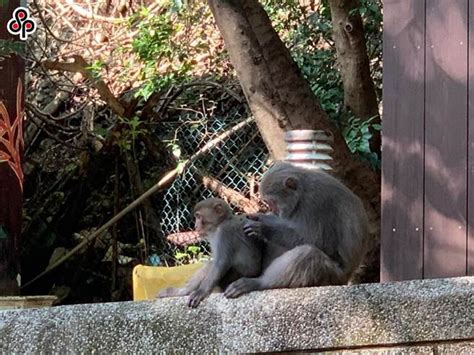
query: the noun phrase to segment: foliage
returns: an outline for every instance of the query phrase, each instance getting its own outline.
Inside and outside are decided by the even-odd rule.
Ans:
[[[101,78],[101,72],[104,68],[105,67],[105,63],[102,60],[98,59],[99,60],[96,60],[88,67],[85,68],[91,73],[92,78],[96,80],[100,80]]]
[[[86,1],[73,2],[77,6],[106,18],[102,20],[77,15],[73,6],[64,7],[58,2],[38,0],[47,26],[39,26],[33,41],[28,41],[25,62],[27,66],[28,101],[44,112],[60,91],[67,94],[67,99],[59,99],[55,111],[45,116],[38,113],[28,123],[41,122],[42,128],[27,144],[25,151],[26,168],[24,244],[30,251],[24,271],[25,278],[31,278],[49,259],[51,251],[59,246],[70,248],[90,229],[96,228],[110,218],[114,211],[127,205],[140,193],[138,186],[149,187],[171,168],[183,166],[183,161],[211,135],[227,126],[218,124],[213,128],[214,116],[225,115],[231,121],[239,117],[228,108],[240,113],[246,110],[245,104],[231,98],[230,91],[240,94],[224,44],[205,0],[154,0],[113,2],[108,7],[99,5],[92,10]],[[370,121],[362,121],[343,111],[343,94],[340,75],[336,67],[336,55],[331,35],[330,13],[327,1],[261,0],[279,33],[328,114],[341,127],[352,152],[371,157],[368,145]],[[160,213],[167,208],[168,226],[180,218],[184,220],[188,215],[174,206],[192,206],[189,200],[182,200],[180,196],[200,196],[194,174],[187,178],[191,184],[166,189],[170,195],[158,194],[149,199],[151,208],[144,204],[128,215],[117,225],[116,236],[119,242],[119,256],[126,256],[140,262],[170,261],[177,264],[198,261],[207,254],[205,245],[189,246],[179,250],[163,242],[168,230],[160,229],[160,218],[153,220],[153,213]],[[54,275],[54,282],[67,284],[78,290],[71,301],[88,301],[86,287],[95,298],[100,283],[108,283],[111,273],[109,262],[102,260],[110,241],[95,242],[75,260],[70,260],[70,272]],[[119,117],[108,109],[90,87],[90,83],[74,73],[43,72],[40,62],[45,61],[65,60],[78,51],[90,65],[88,69],[96,80],[101,80],[127,109],[127,117]],[[360,13],[364,20],[373,75],[379,90],[381,86],[381,7],[379,1],[361,0]],[[232,157],[247,153],[254,156],[246,162],[250,175],[255,175],[255,152],[250,148],[263,146],[260,141],[248,147],[246,138],[235,145]],[[22,43],[0,41],[0,61],[4,53],[20,53]],[[222,148],[203,166],[204,170],[222,156]],[[213,173],[225,183],[240,181],[232,189],[248,180],[224,180],[222,171]],[[183,125],[195,126],[195,134],[182,134]],[[225,167],[235,166],[234,158],[225,160]],[[179,230],[187,229],[188,225],[176,225]],[[129,280],[129,273],[117,277]],[[192,86],[197,82],[214,84]],[[51,33],[64,40],[59,42]],[[110,284],[103,287],[107,294]],[[122,21],[107,21],[118,17]]]
[[[124,124],[126,128],[121,130],[121,132],[117,134],[117,142],[119,147],[122,152],[131,151],[134,145],[134,143],[139,136],[140,135],[148,133],[146,129],[142,128],[143,126],[142,122],[141,122],[139,117],[135,116],[129,119],[122,117],[119,118],[119,121]]]
[[[382,4],[381,0],[361,0],[360,13],[364,22],[364,32],[365,30],[367,48],[369,59],[371,62],[371,73],[380,99],[381,99],[382,77],[382,35],[383,23]]]
[[[319,5],[317,11],[311,11],[294,0],[285,0],[273,1],[267,0],[262,2],[274,25],[280,35],[286,42],[296,63],[309,82],[322,107],[328,115],[342,127],[344,136],[352,152],[360,155],[374,166],[378,166],[379,162],[375,154],[370,153],[369,140],[372,136],[369,131],[372,119],[367,121],[354,118],[350,113],[344,112],[344,95],[341,78],[336,63],[336,52],[332,38],[332,32],[331,16],[328,0],[322,0]],[[372,74],[378,93],[381,94],[382,78],[382,6],[380,0],[362,0],[358,10],[363,20]],[[376,131],[379,127],[373,127]]]
[[[185,248],[184,251],[176,251],[174,256],[179,262],[194,263],[195,263],[203,261],[210,259],[207,253],[202,247],[195,245],[190,245]]]
[[[350,117],[343,129],[343,133],[349,148],[352,153],[359,153],[374,166],[378,168],[380,163],[377,154],[370,151],[369,142],[372,136],[370,129],[381,131],[381,125],[372,123],[375,117],[373,117],[367,120],[361,120],[360,118]]]
[[[167,87],[174,85],[184,81],[191,67],[190,60],[187,54],[186,48],[179,43],[173,40],[175,35],[179,32],[183,30],[183,24],[175,19],[180,15],[175,11],[175,7],[171,7],[167,12],[156,15],[151,13],[145,8],[139,13],[131,18],[131,25],[136,25],[138,33],[132,44],[133,51],[145,66],[141,70],[140,78],[144,83],[136,95],[146,100],[155,92],[158,92]]]
[[[191,1],[172,0],[160,2],[159,11],[144,7],[129,18],[128,24],[129,30],[136,33],[130,46],[126,45],[120,47],[119,51],[127,58],[121,70],[121,80],[128,83],[133,77],[133,86],[138,88],[136,96],[146,101],[150,96],[180,85],[201,76],[207,76],[219,77],[227,74],[231,66],[227,55],[224,50],[223,41],[214,23],[212,15],[206,1]],[[130,53],[134,54],[139,62],[137,67],[137,61],[128,57]]]

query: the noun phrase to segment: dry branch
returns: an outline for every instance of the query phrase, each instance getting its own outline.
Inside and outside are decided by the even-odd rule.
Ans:
[[[253,117],[249,117],[211,140],[198,151],[180,165],[166,174],[152,187],[113,217],[93,233],[85,237],[85,239],[53,264],[48,266],[48,268],[32,279],[20,288],[25,288],[50,272],[59,266],[89,243],[99,237],[128,213],[145,201],[149,197],[169,184],[178,176],[184,172],[193,162],[220,144],[236,132],[242,129],[248,125],[253,121]]]
[[[106,84],[101,80],[94,76],[92,72],[89,68],[91,67],[81,55],[73,55],[74,62],[70,63],[69,62],[49,61],[45,61],[42,63],[45,69],[80,73],[91,81],[93,87],[97,89],[100,96],[111,108],[114,112],[120,116],[124,116],[125,108],[122,104],[114,95]]]
[[[92,20],[97,21],[101,21],[110,23],[114,24],[125,23],[130,21],[130,17],[124,17],[120,18],[114,17],[110,17],[99,15],[87,10],[80,6],[76,4],[74,0],[66,0],[66,4],[72,8],[76,13],[82,17]],[[147,10],[151,13],[155,12],[156,10],[160,8],[160,3],[158,2],[149,6],[148,6]]]
[[[72,0],[66,0],[67,5],[68,5],[79,15],[88,19],[101,21],[108,22],[116,24],[126,22],[130,19],[128,18],[122,18],[108,17],[95,14],[94,13],[87,10],[78,5]]]
[[[230,203],[239,207],[246,213],[256,213],[261,210],[259,205],[256,201],[252,201],[233,189],[226,186],[218,180],[210,176],[202,174],[202,172],[198,172],[202,179],[202,182],[205,187],[213,191],[222,198]]]

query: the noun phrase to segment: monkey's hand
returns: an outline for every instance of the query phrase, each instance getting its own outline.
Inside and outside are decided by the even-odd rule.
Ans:
[[[210,292],[206,292],[208,291],[199,288],[198,289],[192,292],[189,297],[188,302],[188,306],[192,308],[194,308],[198,307],[201,302],[207,297],[209,296]]]
[[[244,232],[247,237],[256,238],[262,239],[262,240],[266,241],[266,238],[264,238],[263,233],[263,224],[258,220],[256,220],[246,219],[243,226]]]

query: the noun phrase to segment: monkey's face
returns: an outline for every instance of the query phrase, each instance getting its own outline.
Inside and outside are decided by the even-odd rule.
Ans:
[[[232,214],[229,206],[222,201],[218,199],[210,199],[199,202],[196,206],[194,210],[195,224],[195,229],[201,237],[211,237],[216,231],[218,227],[228,216]]]
[[[218,224],[214,217],[205,209],[198,211],[194,213],[195,219],[195,229],[198,233],[200,237],[207,237],[215,232]]]
[[[280,176],[267,174],[260,185],[260,190],[263,198],[270,208],[271,212],[283,218],[287,218],[291,216],[295,209],[300,199],[301,193],[301,186],[298,179],[294,176]]]

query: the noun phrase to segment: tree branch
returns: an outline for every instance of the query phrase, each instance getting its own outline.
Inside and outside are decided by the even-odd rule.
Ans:
[[[45,270],[22,286],[21,288],[25,288],[52,271],[63,263],[89,243],[99,237],[118,221],[128,213],[134,209],[156,192],[160,190],[172,182],[175,178],[183,173],[192,163],[212,149],[216,147],[236,132],[247,126],[253,121],[253,117],[249,117],[218,136],[211,140],[195,153],[187,160],[183,164],[178,166],[163,176],[157,183],[113,217],[96,231],[87,237],[70,251]]]
[[[237,206],[241,208],[246,213],[258,213],[261,209],[258,203],[245,197],[245,196],[231,188],[228,187],[218,180],[196,169],[198,173],[202,180],[202,184],[207,188],[213,191],[220,196],[232,204]]]
[[[125,109],[124,105],[118,100],[103,81],[94,76],[92,72],[89,68],[91,67],[81,55],[73,55],[74,63],[54,61],[44,61],[42,64],[45,69],[80,73],[92,82],[93,87],[97,89],[100,96],[111,108],[114,112],[120,116],[123,116]]]

